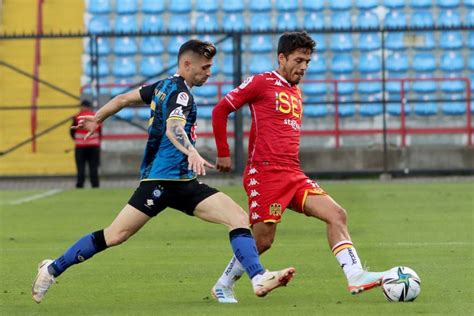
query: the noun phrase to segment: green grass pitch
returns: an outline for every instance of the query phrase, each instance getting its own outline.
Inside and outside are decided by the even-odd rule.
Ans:
[[[140,232],[124,244],[99,254],[86,263],[74,266],[61,276],[39,306],[32,301],[30,293],[38,262],[44,258],[55,258],[80,237],[108,225],[131,195],[132,189],[66,190],[54,195],[14,205],[19,200],[46,191],[0,191],[0,315],[259,315],[411,315],[415,314],[472,315],[474,311],[474,196],[473,182],[463,181],[374,182],[360,181],[322,183],[325,189],[348,211],[350,233],[362,260],[373,272],[402,264],[413,268],[422,278],[421,296],[414,303],[388,303],[378,288],[354,297],[348,293],[344,276],[328,247],[322,222],[288,211],[283,216],[273,248],[261,258],[264,266],[271,269],[293,266],[297,269],[296,278],[285,288],[279,289],[262,299],[254,296],[248,278],[243,278],[236,287],[239,304],[220,305],[211,298],[209,291],[232,255],[225,227],[200,221],[173,210],[167,210],[147,224]],[[221,188],[245,207],[245,195],[239,186]]]

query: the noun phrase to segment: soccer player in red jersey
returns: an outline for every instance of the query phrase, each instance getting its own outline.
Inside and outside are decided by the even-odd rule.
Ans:
[[[247,78],[241,85],[230,92],[218,103],[213,111],[212,121],[217,149],[217,169],[222,172],[230,171],[231,165],[230,152],[226,137],[228,115],[246,104],[250,107],[252,122],[250,131],[247,164],[243,177],[243,184],[247,194],[250,220],[259,253],[263,253],[271,247],[275,236],[277,224],[286,208],[325,221],[327,228],[327,237],[330,247],[346,276],[349,290],[353,295],[380,285],[383,272],[369,272],[364,270],[355,248],[351,241],[346,222],[346,211],[315,182],[306,176],[300,166],[299,155],[300,133],[303,110],[302,97],[298,84],[307,70],[316,43],[306,32],[288,32],[279,37],[278,52],[278,69]],[[235,282],[244,272],[240,263],[234,256],[214,287],[213,292],[226,293],[217,300],[222,303],[236,303],[233,287]]]

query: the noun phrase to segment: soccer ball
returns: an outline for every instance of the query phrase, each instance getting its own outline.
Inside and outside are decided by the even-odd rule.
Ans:
[[[415,271],[410,268],[402,266],[392,268],[383,278],[382,281],[382,290],[385,297],[388,301],[396,301],[405,302],[414,301],[420,293],[421,289],[421,281],[419,277]]]

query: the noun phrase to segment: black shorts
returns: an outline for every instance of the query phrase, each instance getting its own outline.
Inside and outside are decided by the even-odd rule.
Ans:
[[[130,199],[128,203],[142,212],[151,217],[155,216],[168,207],[174,208],[192,216],[197,205],[208,197],[220,191],[198,181],[196,179],[188,181],[163,181],[159,180],[147,181],[142,181]]]

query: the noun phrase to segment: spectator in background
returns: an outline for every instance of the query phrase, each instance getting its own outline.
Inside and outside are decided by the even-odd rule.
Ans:
[[[98,169],[100,161],[101,126],[95,133],[86,139],[85,137],[88,131],[84,129],[70,129],[70,133],[75,143],[75,158],[77,170],[77,175],[76,188],[84,188],[86,162],[89,167],[89,175],[92,188],[99,188],[99,182]],[[73,118],[72,126],[77,126],[80,117],[85,116],[94,115],[91,102],[87,100],[82,100],[80,106],[80,110]]]

